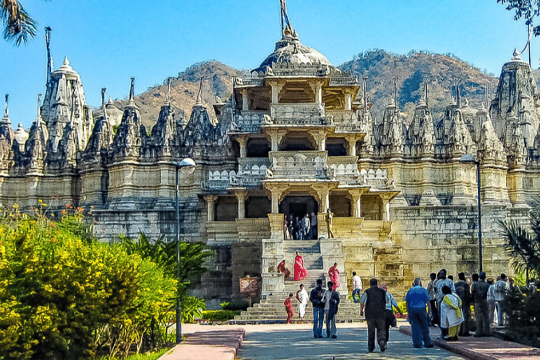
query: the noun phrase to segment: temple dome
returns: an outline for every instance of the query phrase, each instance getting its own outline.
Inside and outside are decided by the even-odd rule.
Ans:
[[[255,71],[264,71],[267,66],[271,68],[273,63],[306,64],[323,65],[332,66],[328,59],[326,57],[316,50],[307,46],[303,45],[297,37],[290,35],[284,35],[283,39],[277,42],[274,52],[267,57]]]

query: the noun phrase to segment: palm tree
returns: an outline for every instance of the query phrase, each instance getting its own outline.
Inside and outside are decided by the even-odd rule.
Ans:
[[[22,43],[26,44],[30,40],[35,37],[37,30],[37,22],[30,17],[18,0],[0,0],[0,17],[4,26],[3,38],[7,41],[13,41],[16,46],[20,46]]]
[[[503,234],[505,241],[505,248],[514,256],[513,261],[514,266],[519,272],[533,273],[538,276],[540,275],[540,198],[535,200],[529,215],[530,222],[527,226],[522,223],[515,221],[500,222],[503,229]]]

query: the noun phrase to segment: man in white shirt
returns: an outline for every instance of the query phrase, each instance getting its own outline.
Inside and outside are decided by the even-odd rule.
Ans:
[[[497,310],[498,326],[504,326],[504,315],[506,312],[503,301],[507,293],[509,292],[510,288],[509,284],[506,282],[507,276],[502,272],[501,278],[494,286],[494,294],[496,310]]]
[[[303,320],[304,319],[306,307],[309,299],[309,296],[307,292],[304,288],[303,284],[300,285],[300,290],[297,291],[296,296],[296,297],[299,302],[298,309],[299,307],[299,315],[301,320]]]
[[[361,302],[360,301],[362,289],[362,283],[361,278],[355,273],[357,272],[353,272],[352,285],[353,290],[352,293],[352,297],[355,303]],[[358,296],[356,298],[355,294],[356,295]]]

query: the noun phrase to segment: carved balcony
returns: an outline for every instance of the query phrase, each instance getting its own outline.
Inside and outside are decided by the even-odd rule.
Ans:
[[[375,169],[360,169],[360,183],[364,185],[368,185],[375,189],[387,189],[390,187],[396,186],[390,182],[394,180],[389,179],[387,175],[387,170]]]
[[[335,76],[331,77],[329,82],[329,86],[334,86],[353,85],[358,85],[358,79],[357,77],[349,76]]]
[[[251,188],[260,186],[261,182],[266,176],[266,171],[270,166],[270,159],[266,158],[238,158],[238,170],[237,174],[238,180],[238,185],[231,185]]]
[[[274,151],[269,153],[269,156],[271,163],[272,178],[276,179],[327,179],[327,152],[323,151]]]
[[[270,104],[271,111],[270,111],[273,124],[278,125],[314,126],[326,125],[324,104],[320,105],[316,103],[297,103],[295,104]]]
[[[238,132],[255,133],[259,133],[261,125],[263,125],[264,121],[264,115],[269,113],[266,111],[242,111],[241,114],[236,114],[235,117],[234,131]]]
[[[335,126],[336,133],[362,132],[366,132],[360,121],[358,121],[358,117],[356,112],[351,110],[334,110],[326,112],[326,119],[329,124]]]
[[[328,158],[328,168],[331,169],[329,173],[329,177],[334,177],[342,183],[363,185],[362,179],[360,176],[360,172],[358,169],[357,162],[358,156],[333,156]]]

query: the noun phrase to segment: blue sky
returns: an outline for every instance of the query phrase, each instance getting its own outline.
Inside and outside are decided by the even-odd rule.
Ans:
[[[135,76],[137,94],[162,81],[169,76],[173,76],[195,62],[214,59],[237,68],[253,69],[273,50],[274,42],[280,38],[279,0],[209,0],[143,1],[53,0],[49,1],[21,0],[26,9],[39,23],[39,34],[30,44],[18,48],[0,40],[0,94],[10,93],[10,117],[15,127],[20,121],[28,128],[35,117],[36,95],[44,92],[46,72],[46,59],[43,27],[52,27],[52,51],[56,70],[61,64],[64,56],[68,56],[74,69],[81,75],[88,104],[99,106],[101,87],[105,87],[112,98],[124,98],[129,92],[129,77]],[[494,0],[287,0],[289,16],[303,43],[320,51],[335,65],[348,61],[356,54],[371,48],[380,48],[397,53],[406,53],[413,49],[445,53],[451,52],[480,68],[498,75],[503,64],[510,59],[514,48],[522,48],[526,40],[526,28],[522,22],[515,22],[512,14]],[[533,40],[532,53],[533,67],[538,68],[537,40]]]

